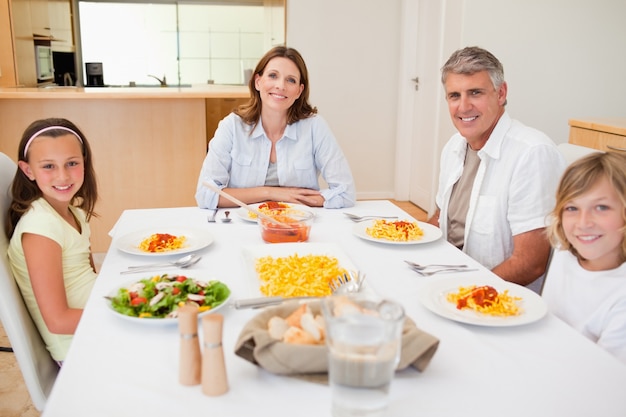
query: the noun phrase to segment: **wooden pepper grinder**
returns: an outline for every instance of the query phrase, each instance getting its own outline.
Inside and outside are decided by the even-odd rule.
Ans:
[[[179,382],[183,385],[191,386],[192,385],[197,385],[201,383],[201,371],[202,363],[200,345],[198,335],[198,310],[197,306],[186,305],[178,308],[178,323],[180,336],[179,369]]]
[[[202,373],[201,377],[202,383],[202,392],[208,396],[218,396],[227,392],[229,388],[227,378],[222,343],[222,338],[223,316],[220,314],[210,314],[202,317],[203,340],[204,346],[202,360]]]

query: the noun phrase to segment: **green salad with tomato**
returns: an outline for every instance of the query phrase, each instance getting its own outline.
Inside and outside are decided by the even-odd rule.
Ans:
[[[222,304],[230,296],[230,289],[222,282],[215,280],[206,282],[180,275],[163,274],[141,280],[126,287],[120,288],[114,296],[110,298],[112,308],[119,313],[128,316],[142,318],[175,318],[177,308],[191,302],[197,304],[200,312],[208,311]]]

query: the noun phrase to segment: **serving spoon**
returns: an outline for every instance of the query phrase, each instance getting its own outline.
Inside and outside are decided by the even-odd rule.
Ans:
[[[170,267],[187,268],[197,263],[202,257],[202,256],[195,254],[191,254],[183,257],[175,261],[163,263],[159,263],[143,265],[135,266],[129,266],[127,271],[121,271],[121,274],[126,274],[144,271],[144,270],[156,268],[163,268]]]

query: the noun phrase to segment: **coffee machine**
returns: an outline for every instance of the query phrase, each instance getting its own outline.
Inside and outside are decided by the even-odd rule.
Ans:
[[[103,64],[100,62],[93,62],[91,63],[85,63],[86,75],[86,87],[100,87],[104,86],[103,75]]]

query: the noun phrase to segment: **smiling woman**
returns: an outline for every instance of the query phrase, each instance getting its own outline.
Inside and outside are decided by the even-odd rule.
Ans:
[[[145,3],[136,1],[132,3],[119,2],[79,1],[79,13],[82,62],[103,62],[106,69],[105,83],[112,85],[128,85],[132,82],[138,85],[157,84],[148,74],[153,74],[171,84],[245,84],[246,73],[271,46],[284,43],[284,0],[265,1],[259,0],[243,0],[230,2],[228,6],[206,2],[158,2]],[[114,20],[116,29],[111,31],[111,24]]]

